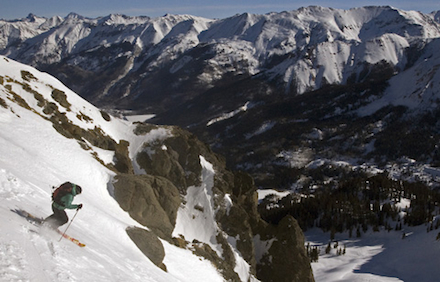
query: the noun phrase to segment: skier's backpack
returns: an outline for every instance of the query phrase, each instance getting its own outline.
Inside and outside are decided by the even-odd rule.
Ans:
[[[66,182],[64,183],[53,191],[52,196],[52,201],[53,201],[58,204],[61,204],[60,201],[61,198],[65,195],[72,192],[73,187],[72,183],[68,182]]]

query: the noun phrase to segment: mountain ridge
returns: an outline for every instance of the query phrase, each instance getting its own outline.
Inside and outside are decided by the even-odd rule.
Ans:
[[[264,75],[269,83],[275,83],[287,93],[299,94],[318,89],[327,84],[345,84],[354,73],[358,74],[365,70],[364,64],[373,65],[384,59],[398,69],[404,68],[406,64],[404,50],[419,41],[439,37],[439,24],[435,20],[435,14],[423,14],[418,12],[398,10],[388,6],[378,7],[373,6],[343,10],[311,6],[293,11],[260,15],[246,13],[223,19],[212,20],[188,15],[167,15],[155,18],[114,15],[92,19],[69,15],[58,26],[50,25],[50,30],[41,29],[37,37],[27,34],[20,37],[2,38],[2,54],[39,68],[53,74],[82,95],[98,105],[104,106],[110,103],[111,99],[120,101],[125,109],[140,104],[148,109],[149,104],[138,98],[162,96],[161,100],[167,100],[169,96],[194,97],[190,89],[176,90],[184,83],[200,85],[197,96],[219,83],[227,82],[230,75]],[[86,87],[96,82],[85,76],[81,77],[82,83],[76,82],[71,77],[80,72],[102,73],[110,67],[116,74],[110,77],[100,76],[101,84],[107,84],[107,88]],[[200,70],[190,69],[177,75],[174,66],[178,61],[181,67],[192,64]],[[150,83],[151,95],[136,87],[135,81],[140,84]],[[164,88],[154,81],[167,81],[167,75],[175,87]],[[21,23],[1,21],[2,29]],[[101,60],[112,61],[103,68],[96,68]],[[384,45],[389,53],[383,52]],[[112,96],[108,100],[103,96]]]
[[[438,85],[438,57],[434,50],[440,36],[438,13],[425,14],[413,11],[405,11],[386,6],[372,6],[343,10],[311,6],[292,11],[259,15],[245,13],[222,19],[213,20],[187,15],[167,15],[155,18],[114,15],[92,19],[71,15],[57,26],[34,37],[9,45],[0,52],[52,74],[80,95],[97,106],[113,110],[156,115],[150,122],[161,124],[174,124],[190,130],[227,158],[232,167],[246,170],[253,173],[259,185],[267,185],[266,181],[258,182],[259,176],[266,174],[260,163],[267,164],[269,172],[279,160],[276,156],[285,151],[295,150],[312,142],[316,143],[315,156],[320,157],[334,154],[343,159],[354,153],[341,147],[335,151],[332,138],[343,138],[348,146],[353,138],[360,147],[352,151],[364,152],[369,147],[369,154],[361,154],[360,162],[369,162],[373,159],[388,158],[395,162],[395,150],[410,158],[420,158],[436,163],[436,149],[430,145],[424,149],[423,157],[417,156],[403,140],[393,140],[403,144],[392,149],[384,141],[376,142],[373,151],[371,143],[378,139],[390,140],[386,129],[395,121],[383,122],[387,115],[401,116],[397,119],[409,126],[408,120],[417,113],[423,115],[425,111],[435,112]],[[364,130],[354,125],[354,120],[368,129],[380,123],[385,124],[384,128],[373,136],[365,134],[353,134],[353,130]],[[300,136],[317,130],[328,133],[320,142],[301,140]],[[276,132],[288,132],[290,141]],[[345,130],[336,123],[350,125]],[[416,120],[431,119],[419,116]],[[270,136],[277,136],[278,140],[271,140]],[[2,22],[1,29],[9,25]],[[409,132],[417,131],[415,126]]]

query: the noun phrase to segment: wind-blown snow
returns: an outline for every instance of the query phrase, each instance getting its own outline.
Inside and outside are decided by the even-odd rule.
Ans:
[[[272,121],[269,121],[265,122],[255,131],[251,133],[246,135],[246,139],[249,139],[257,135],[262,134],[267,131],[271,130],[276,124],[276,122]]]

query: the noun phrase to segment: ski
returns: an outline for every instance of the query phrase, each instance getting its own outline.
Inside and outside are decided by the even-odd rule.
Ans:
[[[56,229],[58,233],[62,235],[63,238],[64,236],[64,238],[69,240],[80,247],[85,247],[86,245],[82,243],[78,240],[64,233],[57,229]]]
[[[10,210],[12,211],[19,215],[23,217],[30,222],[36,224],[41,224],[43,223],[43,219],[41,218],[39,218],[31,214],[24,210],[20,209],[16,209],[14,210]]]
[[[28,221],[32,223],[32,224],[39,225],[43,224],[44,227],[44,219],[42,218],[37,217],[31,214],[24,210],[20,209],[19,209],[10,210],[24,218]],[[64,233],[57,229],[51,228],[52,229],[56,231],[66,239],[70,240],[72,242],[80,247],[85,247],[86,245],[82,243],[78,240]]]

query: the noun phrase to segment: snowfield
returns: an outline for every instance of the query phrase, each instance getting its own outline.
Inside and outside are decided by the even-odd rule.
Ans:
[[[346,255],[337,255],[332,243],[332,249],[329,254],[325,254],[325,250],[330,237],[329,233],[324,233],[320,230],[314,229],[305,233],[308,242],[313,246],[321,246],[321,253],[318,262],[311,264],[316,281],[328,282],[345,281],[418,281],[423,282],[437,281],[440,276],[439,260],[440,246],[440,241],[435,239],[440,230],[435,230],[428,233],[426,226],[406,227],[400,231],[387,231],[382,229],[379,233],[370,230],[360,238],[353,237],[349,238],[348,233],[337,233],[333,242],[337,241],[340,248],[346,246]],[[406,238],[402,239],[404,233]]]

